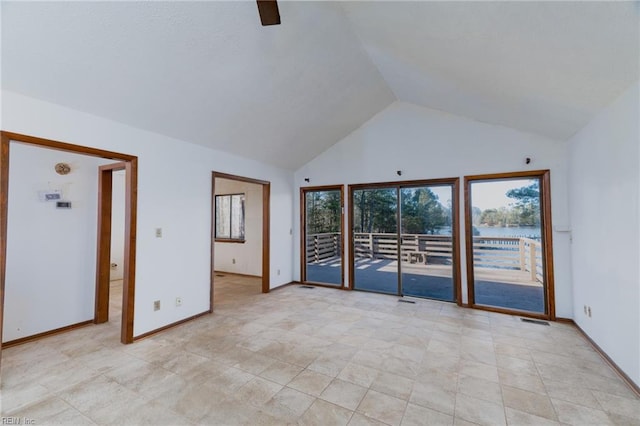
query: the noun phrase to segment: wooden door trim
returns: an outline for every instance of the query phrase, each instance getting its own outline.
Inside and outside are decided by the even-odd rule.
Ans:
[[[467,275],[468,305],[472,308],[496,312],[556,321],[555,306],[555,294],[552,233],[550,169],[538,170],[464,176],[465,230],[465,243]],[[540,180],[540,193],[541,235],[543,251],[544,275],[545,284],[544,295],[545,313],[539,313],[475,304],[473,257],[473,232],[471,197],[471,183],[476,182],[487,182],[497,180],[519,179],[517,178],[535,178]]]
[[[137,192],[132,190],[132,184],[138,180],[132,175],[137,173],[136,160],[129,162],[120,162],[99,166],[98,215],[98,234],[95,307],[94,324],[108,322],[111,250],[112,191],[113,171],[125,170],[125,235],[122,307],[121,338],[122,343],[133,343],[134,288],[131,284],[132,280],[132,274],[136,269],[131,267],[132,261],[135,265],[135,253],[130,244],[132,231],[136,228],[130,224],[137,222],[134,213],[136,209]]]
[[[460,179],[456,177],[452,179],[452,224],[454,228],[452,232],[453,244],[452,248],[453,252],[452,260],[454,264],[453,270],[455,295],[455,301],[458,306],[463,306],[462,296],[461,273],[461,255],[460,238],[462,234],[460,228],[460,195],[459,191],[460,183]]]
[[[352,184],[348,185],[348,197],[349,202],[348,217],[349,271],[349,284],[347,288],[354,291],[355,268],[354,267],[355,259],[353,247],[353,221],[354,211],[353,194],[355,190],[367,189],[390,188],[396,188],[400,189],[409,187],[432,186],[442,186],[451,185],[452,189],[452,251],[452,261],[454,264],[452,268],[452,274],[454,294],[454,302],[459,306],[463,306],[462,299],[462,294],[460,255],[460,209],[459,196],[460,178],[456,177],[444,178],[413,180],[396,181],[386,182]]]
[[[262,196],[263,194],[263,208],[262,239],[262,293],[270,293],[270,182],[265,183],[262,183],[263,187]]]
[[[44,148],[50,148],[55,150],[68,152],[114,160],[127,162],[138,158],[136,156],[95,148],[72,144],[65,142],[37,137],[12,132],[2,131],[0,133],[10,141],[21,142],[19,143],[38,146]]]
[[[12,141],[39,147],[125,162],[127,173],[125,240],[125,277],[123,281],[123,300],[121,343],[133,343],[133,308],[135,284],[136,223],[137,211],[137,156],[72,144],[64,142],[11,132],[0,131],[0,273],[0,356],[2,347],[2,329],[4,309],[5,280],[6,276],[7,230],[10,146]]]
[[[325,287],[345,289],[345,275],[344,271],[345,267],[345,258],[344,254],[345,250],[344,225],[345,208],[344,203],[344,185],[324,185],[322,186],[300,187],[300,277],[300,281],[304,284],[311,284]],[[341,208],[340,217],[340,248],[341,270],[341,282],[339,287],[330,285],[326,283],[314,282],[308,281],[306,275],[306,206],[305,201],[307,192],[324,191],[336,191],[340,191],[340,204]]]
[[[210,297],[209,312],[213,312],[214,304],[214,294],[215,272],[214,267],[215,245],[215,198],[216,194],[215,187],[215,179],[219,178],[261,185],[262,187],[262,280],[261,289],[262,293],[270,293],[270,191],[271,183],[268,181],[214,171],[213,170],[212,175],[211,200],[211,230],[210,235],[211,239],[210,252]]]
[[[97,324],[108,322],[109,310],[110,276],[111,246],[112,230],[112,175],[113,169],[100,166],[98,173],[98,204],[97,229],[96,276],[95,305],[94,314],[94,323]]]
[[[0,131],[0,253],[1,251],[0,260],[0,366],[1,364],[1,357],[3,329],[4,303],[6,268],[7,238],[8,220],[8,198],[9,176],[9,166],[10,138],[8,134]]]

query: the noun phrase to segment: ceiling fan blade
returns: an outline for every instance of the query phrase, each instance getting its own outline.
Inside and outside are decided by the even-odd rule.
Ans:
[[[262,25],[264,26],[273,25],[278,25],[281,23],[278,5],[276,0],[257,0],[258,9]]]

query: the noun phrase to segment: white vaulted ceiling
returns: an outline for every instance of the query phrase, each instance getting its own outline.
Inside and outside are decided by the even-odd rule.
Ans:
[[[297,2],[279,1],[282,26],[260,27],[255,1],[225,2],[2,2],[2,88],[112,119],[155,132],[295,170],[348,134],[397,99],[562,140],[583,127],[592,116],[638,79],[639,44],[638,3],[626,2]]]
[[[401,100],[561,140],[567,139],[586,124],[593,115],[639,78],[639,2],[533,1],[455,2],[361,2],[345,3],[344,7],[356,31],[374,62],[397,97]]]
[[[365,121],[395,100],[393,95],[357,39],[341,9],[332,3],[284,3],[279,6],[286,23],[279,26],[261,27],[256,2],[173,2],[2,2],[2,84],[4,88],[184,140],[209,146],[292,169],[302,165],[361,125]]]

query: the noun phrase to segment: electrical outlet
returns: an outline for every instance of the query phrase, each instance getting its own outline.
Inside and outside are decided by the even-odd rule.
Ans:
[[[176,307],[178,307],[182,306],[182,302],[183,302],[181,297],[176,297],[175,303]]]
[[[234,257],[232,260],[232,264],[236,264],[236,260]]]
[[[156,238],[162,238],[162,228],[156,228],[155,230],[155,234]]]
[[[587,309],[588,313],[588,317],[590,317],[591,319],[592,314],[590,305]]]
[[[584,311],[585,316],[586,315],[588,314],[587,309],[587,305],[584,305],[584,309],[583,307]]]
[[[153,307],[154,311],[156,311],[160,310],[160,300],[157,300],[153,302]]]

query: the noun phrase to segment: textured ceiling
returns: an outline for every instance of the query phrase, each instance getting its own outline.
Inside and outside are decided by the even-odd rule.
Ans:
[[[2,1],[2,84],[4,88],[191,142],[216,148],[290,169],[301,166],[348,134],[396,99],[352,31],[341,7],[332,3],[282,3],[279,8],[286,24],[270,27],[261,27],[255,2],[6,2]]]
[[[397,99],[558,139],[567,139],[638,78],[639,44],[638,3],[624,2],[311,2],[279,2],[283,25],[261,28],[255,2],[2,2],[2,88],[178,138],[291,169],[299,168]]]
[[[499,124],[564,141],[584,126],[593,116],[639,78],[640,43],[638,2],[561,2],[557,1],[523,2],[477,2],[351,2],[342,4],[355,30],[371,57],[398,99],[495,124]]]

